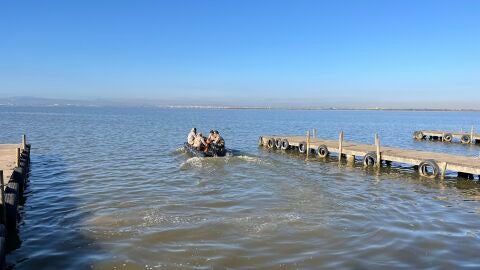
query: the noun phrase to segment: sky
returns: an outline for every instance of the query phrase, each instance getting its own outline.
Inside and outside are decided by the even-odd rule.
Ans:
[[[313,104],[334,106],[425,107],[433,106],[478,108],[480,103],[480,1],[405,0],[297,1],[246,1],[224,0],[220,1],[182,0],[169,1],[83,0],[2,1],[0,5],[0,97],[23,96],[75,99],[142,99],[207,101],[249,103]]]

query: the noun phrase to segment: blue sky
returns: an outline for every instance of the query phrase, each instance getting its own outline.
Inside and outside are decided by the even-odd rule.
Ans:
[[[140,1],[106,0],[46,1],[3,1],[0,8],[0,96],[27,96],[81,99],[98,98],[181,99],[251,100],[282,101],[299,101],[378,105],[393,104],[409,105],[425,102],[455,106],[473,106],[480,103],[480,1],[395,1],[391,0],[365,1],[179,1]]]

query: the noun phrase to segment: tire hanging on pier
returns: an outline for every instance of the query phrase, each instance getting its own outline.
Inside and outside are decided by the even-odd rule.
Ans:
[[[275,142],[273,138],[269,138],[267,142],[267,147],[271,149],[273,149],[275,146]]]
[[[433,160],[424,160],[418,165],[418,169],[421,176],[429,178],[435,178],[439,176],[440,174],[440,169],[437,163]]]
[[[319,157],[324,158],[328,157],[329,153],[329,151],[326,145],[320,145],[317,149],[317,151],[316,152]]]
[[[289,141],[287,139],[283,139],[281,142],[281,149],[284,150],[288,150],[290,148]]]
[[[363,162],[364,166],[368,167],[369,166],[374,166],[376,165],[378,161],[377,162],[377,157],[375,152],[367,152],[363,158]]]
[[[471,143],[471,139],[470,135],[464,134],[463,136],[462,134],[461,141],[463,144],[469,144]]]
[[[307,145],[306,142],[300,142],[298,148],[299,152],[303,154],[306,153],[307,149]]]
[[[425,137],[426,136],[422,133],[424,132],[419,131],[415,131],[413,135],[414,139],[419,140],[423,140]]]
[[[282,142],[281,138],[276,138],[275,141],[275,146],[277,149],[281,149],[282,143]]]
[[[6,219],[6,226],[8,231],[15,232],[17,223],[18,209],[17,210],[18,203],[17,194],[8,192],[9,193],[5,193],[5,199]]]
[[[446,133],[445,135],[444,133],[443,140],[443,141],[448,142],[452,142],[453,138],[453,135],[450,133]]]

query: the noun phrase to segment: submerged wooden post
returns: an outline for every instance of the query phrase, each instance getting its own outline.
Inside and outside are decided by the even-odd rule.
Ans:
[[[22,139],[22,149],[25,150],[26,148],[26,136],[27,135],[23,134]]]
[[[0,186],[1,190],[0,192],[1,200],[2,214],[0,218],[1,218],[2,224],[6,225],[6,213],[5,198],[4,187],[4,183],[3,170],[0,170]]]
[[[340,163],[342,156],[343,145],[344,133],[342,130],[339,135],[339,142],[338,159]]]
[[[309,158],[310,146],[310,131],[307,131],[306,149],[307,153],[306,151],[307,160]]]
[[[20,165],[20,148],[17,147],[16,152],[17,150],[16,155],[16,167],[19,167]]]
[[[375,135],[376,154],[376,157],[377,161],[375,165],[377,166],[375,167],[380,167],[381,163],[381,158],[380,145],[380,141],[378,133],[376,134]]]
[[[471,127],[470,139],[470,143],[473,144],[474,144],[474,126]]]

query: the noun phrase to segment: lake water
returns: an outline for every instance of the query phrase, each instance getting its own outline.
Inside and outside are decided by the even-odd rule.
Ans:
[[[412,131],[419,129],[469,130],[472,125],[479,127],[480,113],[462,112],[311,111],[253,110],[138,109],[74,108],[14,108],[0,107],[0,143],[17,143],[25,132],[32,146],[30,183],[19,229],[19,246],[8,255],[8,263],[16,269],[322,269],[480,269],[480,183],[448,177],[445,181],[422,179],[412,168],[396,165],[378,172],[357,166],[340,165],[336,162],[306,161],[298,155],[272,152],[257,147],[258,136],[264,134],[305,134],[308,128],[317,128],[318,137],[336,139],[342,129],[347,140],[373,143],[374,133],[378,132],[384,145],[473,156],[480,156],[480,146],[412,141]],[[187,133],[193,125],[204,132],[214,128],[221,132],[234,155],[224,158],[199,159],[190,157],[180,149]]]

